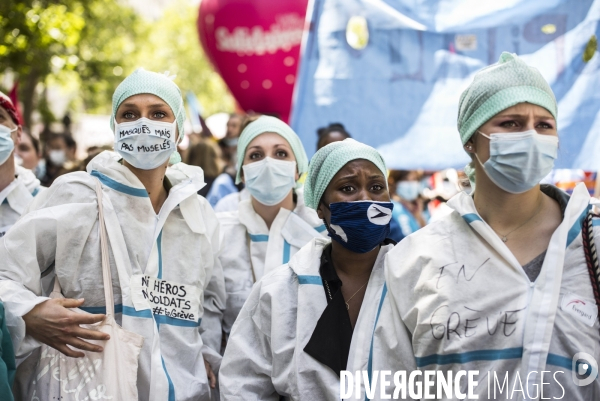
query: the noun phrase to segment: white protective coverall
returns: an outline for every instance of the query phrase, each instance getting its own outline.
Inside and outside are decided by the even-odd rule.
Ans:
[[[20,217],[37,194],[46,188],[40,185],[40,181],[36,178],[33,172],[20,166],[16,166],[15,173],[16,177],[4,190],[0,191],[0,237],[4,236],[7,231]]]
[[[226,212],[233,211],[238,211],[238,206],[240,201],[250,198],[250,192],[245,187],[241,191],[229,194],[220,199],[215,206],[214,209],[216,213]]]
[[[257,282],[232,329],[220,372],[221,400],[280,400],[280,396],[293,400],[340,400],[340,380],[338,373],[315,359],[304,351],[327,304],[325,293],[319,271],[323,249],[331,240],[316,237],[292,257],[289,263],[274,270]],[[406,358],[406,367],[414,362],[407,332],[382,344],[372,344],[373,332],[380,332],[382,336],[397,335],[391,325],[391,311],[384,279],[384,257],[393,245],[382,246],[370,276],[361,308],[353,333],[347,365],[347,370],[354,372],[388,369],[391,363],[389,356]],[[377,390],[375,399],[379,399],[380,392]],[[361,399],[365,399],[364,389]]]
[[[531,282],[522,267],[504,243],[478,214],[471,196],[461,192],[447,203],[454,210],[451,214],[405,238],[386,258],[386,279],[394,310],[395,328],[404,323],[410,332],[416,363],[419,369],[447,371],[478,370],[476,393],[482,399],[536,399],[536,389],[541,400],[539,381],[545,382],[543,397],[575,401],[600,400],[600,380],[581,388],[572,381],[572,358],[576,353],[585,352],[600,362],[600,335],[595,302],[582,244],[581,230],[591,199],[584,185],[579,184],[570,198],[555,187],[543,186],[542,190],[560,203],[564,219],[552,236],[540,273],[535,282]],[[573,310],[574,304],[586,310],[594,316],[586,319]],[[600,235],[596,229],[595,243],[600,245]],[[508,381],[501,393],[500,389],[508,372]]]
[[[202,353],[207,350],[198,331],[203,311],[225,303],[220,298],[203,305],[204,290],[212,274],[221,270],[218,254],[218,222],[208,202],[196,193],[204,185],[202,169],[180,163],[167,169],[166,177],[172,186],[158,216],[154,210],[143,185],[129,169],[119,163],[120,156],[111,152],[103,152],[91,161],[87,172],[76,172],[59,177],[51,187],[36,198],[27,214],[0,241],[0,296],[6,308],[8,325],[18,356],[34,349],[40,344],[25,334],[25,325],[22,316],[48,298],[40,297],[39,273],[53,264],[65,298],[86,298],[82,309],[92,313],[105,313],[98,225],[98,208],[95,186],[98,178],[103,188],[103,204],[110,247],[109,252],[114,287],[116,320],[125,329],[145,336],[139,362],[138,377],[139,400],[210,400],[210,394]],[[193,319],[169,316],[157,307],[138,309],[131,299],[139,294],[133,288],[141,274],[184,286],[191,295],[186,299],[198,306]],[[32,371],[24,368],[17,373],[17,382],[25,385],[32,379],[24,376]],[[33,360],[33,357],[23,362],[22,367]]]
[[[207,345],[220,351],[222,331],[229,333],[238,314],[249,295],[254,282],[270,271],[288,262],[293,255],[313,238],[326,236],[325,226],[314,210],[305,206],[302,189],[296,189],[296,206],[293,212],[282,207],[269,229],[263,219],[255,212],[250,198],[239,202],[237,211],[231,212],[217,213],[221,228],[221,253],[219,257],[222,265],[227,296],[227,303],[223,318],[222,326],[206,327],[206,333],[203,337]],[[216,321],[211,318],[211,323]]]

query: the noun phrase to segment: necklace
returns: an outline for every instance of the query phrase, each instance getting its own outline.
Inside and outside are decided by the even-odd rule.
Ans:
[[[368,283],[368,280],[346,301],[345,302],[347,310],[349,310],[349,303],[352,298]],[[327,281],[328,280],[323,280],[324,283],[330,300],[332,300],[333,299],[331,294],[329,285]]]
[[[495,233],[500,236],[502,241],[505,243],[509,240],[508,239],[507,237],[511,234],[524,226],[528,223],[540,212],[541,208],[541,204],[543,200],[543,198],[542,197],[538,205],[537,210],[529,219],[520,225],[516,228],[512,230],[508,233],[503,235],[490,226]]]
[[[346,301],[345,302],[347,309],[348,311],[349,309],[349,303],[352,298],[364,287],[365,287],[368,282],[368,280]]]

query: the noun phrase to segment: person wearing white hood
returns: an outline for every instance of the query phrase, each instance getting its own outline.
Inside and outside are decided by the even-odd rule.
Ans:
[[[481,399],[565,399],[579,401],[600,399],[600,382],[597,378],[600,358],[598,310],[600,303],[598,262],[595,245],[599,240],[600,231],[594,229],[600,221],[590,214],[591,206],[595,203],[582,183],[578,185],[571,196],[550,185],[540,185],[540,181],[551,171],[558,153],[557,104],[551,88],[539,72],[515,55],[504,52],[497,63],[476,72],[472,84],[461,94],[458,117],[458,128],[464,148],[473,160],[466,170],[474,188],[473,194],[459,193],[448,201],[451,213],[406,238],[388,253],[385,264],[386,279],[394,309],[395,327],[405,326],[410,333],[415,360],[419,369],[457,375],[461,371],[478,371],[473,395]],[[437,386],[432,392],[442,399],[454,399],[454,395]]]
[[[20,217],[25,211],[29,204],[39,192],[45,188],[41,186],[40,182],[30,170],[15,165],[14,150],[20,141],[23,134],[17,115],[16,109],[11,100],[4,93],[0,92],[0,237],[4,236],[8,230]]]
[[[391,312],[386,297],[383,268],[384,257],[394,244],[388,238],[393,207],[387,186],[385,163],[376,150],[350,138],[322,147],[312,158],[305,186],[305,203],[322,218],[333,241],[318,237],[313,239],[292,257],[288,263],[267,273],[255,284],[234,325],[226,348],[220,373],[221,400],[338,400],[344,397],[339,382],[343,371],[359,371],[387,369],[395,364],[385,355],[404,355],[408,360],[413,359],[408,337],[395,337],[400,345],[392,345],[387,349],[372,343],[373,331],[395,332],[387,317]],[[358,395],[365,400],[365,388],[361,386]],[[346,382],[351,391],[355,391],[355,386]]]
[[[239,201],[237,211],[217,213],[221,225],[222,251],[220,258],[223,267],[227,296],[227,304],[221,325],[206,328],[210,335],[206,342],[217,351],[221,350],[222,333],[228,334],[254,283],[271,270],[285,263],[303,246],[315,237],[323,237],[325,227],[315,211],[305,206],[302,187],[298,182],[299,177],[308,170],[308,159],[304,148],[297,134],[283,121],[271,116],[262,116],[246,126],[238,139],[238,170],[235,184],[243,182],[251,198]]]
[[[180,89],[165,75],[138,69],[124,80],[114,92],[111,123],[115,133],[115,152],[103,152],[91,160],[85,172],[69,173],[58,178],[52,187],[36,198],[30,210],[0,242],[0,297],[5,303],[8,325],[17,355],[25,355],[44,343],[71,357],[83,356],[79,350],[102,352],[102,347],[85,340],[109,340],[104,333],[83,328],[80,324],[92,324],[103,320],[106,309],[104,296],[96,187],[101,184],[114,292],[115,319],[124,329],[144,337],[138,366],[137,385],[139,400],[210,400],[209,374],[214,387],[214,376],[202,356],[220,363],[219,356],[203,345],[200,329],[203,312],[209,309],[218,314],[218,303],[224,304],[224,283],[220,294],[204,297],[205,288],[213,275],[222,277],[218,253],[218,222],[208,202],[196,193],[204,185],[202,169],[179,162],[176,145],[182,138],[185,115]],[[40,296],[39,273],[54,266],[64,299],[50,299]],[[162,288],[185,287],[183,307],[165,307],[161,300],[173,292],[145,300],[143,293]],[[34,378],[35,369],[19,368],[14,392],[25,391]],[[74,306],[91,313],[86,315],[70,311]],[[36,359],[34,351],[21,367]]]

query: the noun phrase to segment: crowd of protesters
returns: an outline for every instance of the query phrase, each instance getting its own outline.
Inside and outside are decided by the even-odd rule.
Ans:
[[[569,194],[542,182],[552,171],[558,153],[557,104],[551,88],[538,71],[513,54],[503,53],[496,65],[480,70],[458,101],[457,136],[472,161],[463,171],[388,170],[379,151],[354,139],[342,120],[316,129],[316,153],[310,160],[297,132],[274,115],[231,113],[224,136],[217,140],[201,118],[202,133],[185,133],[186,116],[180,89],[166,75],[138,69],[115,88],[110,122],[115,137],[112,146],[90,148],[80,153],[66,123],[64,133],[45,130],[35,137],[22,125],[16,104],[0,92],[0,399],[50,400],[85,394],[81,399],[152,400],[339,400],[349,391],[355,399],[385,399],[397,384],[373,393],[378,372],[443,372],[458,377],[467,370],[503,376],[512,384],[526,375],[526,393],[547,383],[547,394],[566,395],[573,401],[599,399],[598,381],[586,386],[570,379],[580,353],[598,360],[600,281],[594,226],[600,225],[591,208],[598,203],[580,183]],[[438,383],[422,382],[420,386],[436,386],[439,400],[454,397]],[[475,392],[482,400],[493,385],[481,378]],[[553,381],[545,383],[543,372],[552,373]],[[346,386],[349,372],[357,384]]]

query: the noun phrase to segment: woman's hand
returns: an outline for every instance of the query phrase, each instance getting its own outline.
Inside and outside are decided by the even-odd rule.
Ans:
[[[67,308],[76,308],[84,304],[84,299],[63,299],[50,299],[37,305],[23,317],[26,325],[26,334],[30,335],[35,339],[56,349],[67,356],[76,358],[83,357],[83,353],[71,349],[66,345],[82,350],[94,352],[103,352],[103,347],[87,342],[81,339],[102,340],[107,340],[111,337],[105,333],[80,327],[81,324],[94,324],[104,320],[105,315],[99,314],[84,314],[71,311]]]
[[[207,376],[209,383],[211,389],[215,389],[216,385],[216,377],[209,363],[206,359],[204,359],[205,369],[206,367]]]

